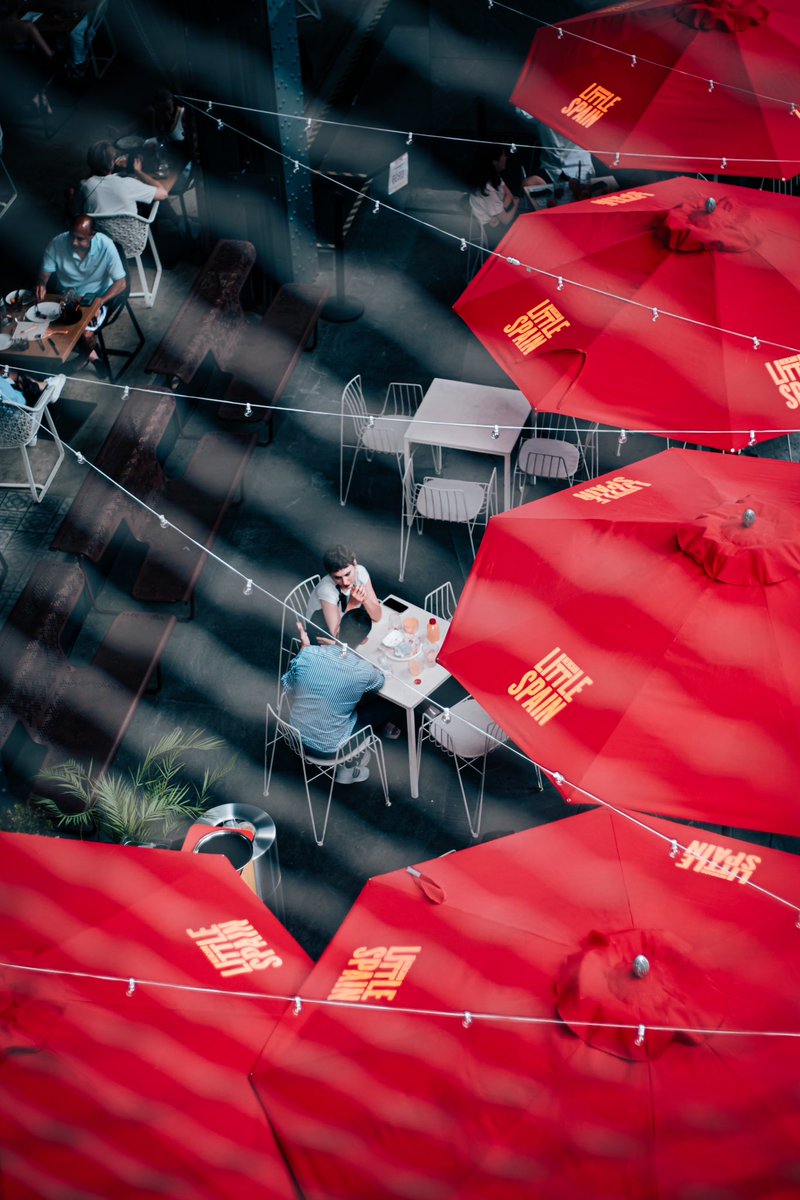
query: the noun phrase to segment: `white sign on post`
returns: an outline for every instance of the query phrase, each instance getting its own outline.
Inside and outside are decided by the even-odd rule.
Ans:
[[[406,152],[397,159],[390,163],[389,169],[388,190],[388,194],[390,195],[399,190],[408,184],[409,175],[408,166],[408,153]]]

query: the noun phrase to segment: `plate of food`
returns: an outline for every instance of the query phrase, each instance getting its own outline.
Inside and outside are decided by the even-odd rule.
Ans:
[[[4,334],[0,334],[0,351],[8,349],[11,345],[13,340],[11,335],[3,333]]]
[[[52,301],[42,301],[37,304],[32,305],[26,312],[25,316],[28,321],[35,322],[48,322],[57,318],[61,315],[62,308],[60,303]]]
[[[389,649],[389,656],[399,662],[408,662],[420,656],[421,650],[419,639],[415,639],[403,638],[401,641]]]
[[[30,305],[34,298],[34,292],[28,289],[17,289],[6,294],[5,301],[7,305],[12,307],[26,305]]]

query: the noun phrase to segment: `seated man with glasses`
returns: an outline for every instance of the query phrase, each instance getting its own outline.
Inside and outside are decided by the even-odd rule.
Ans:
[[[363,608],[373,623],[381,619],[382,609],[366,568],[357,562],[355,555],[348,546],[336,545],[326,550],[323,556],[323,564],[326,572],[310,597],[306,615],[312,637],[327,628],[333,637],[337,637],[343,614]]]

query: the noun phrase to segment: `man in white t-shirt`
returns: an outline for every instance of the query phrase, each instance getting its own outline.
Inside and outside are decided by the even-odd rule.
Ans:
[[[323,563],[326,572],[310,597],[305,617],[311,624],[310,635],[319,637],[320,629],[326,627],[334,638],[338,635],[341,619],[345,612],[350,612],[363,607],[373,623],[380,619],[382,610],[367,569],[357,562],[355,555],[348,546],[336,545],[326,550],[323,556]]]
[[[92,214],[116,214],[120,213],[137,214],[137,203],[148,205],[157,200],[167,200],[168,194],[162,183],[141,171],[142,162],[140,157],[133,158],[133,173],[128,175],[116,175],[117,152],[113,142],[105,140],[94,143],[87,153],[87,162],[92,174],[82,182],[78,197],[81,211]]]

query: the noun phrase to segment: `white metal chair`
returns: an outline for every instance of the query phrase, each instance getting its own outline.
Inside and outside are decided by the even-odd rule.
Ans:
[[[284,742],[300,760],[313,835],[317,845],[321,847],[324,843],[330,812],[337,769],[362,755],[367,750],[372,751],[378,771],[386,807],[391,807],[382,743],[370,725],[358,730],[338,748],[335,758],[331,759],[317,757],[303,745],[299,732],[290,722],[280,715],[284,700],[282,696],[277,712],[268,703],[266,713],[266,725],[264,771],[264,796],[269,795],[276,748],[279,742]],[[312,803],[310,785],[322,777],[329,780],[323,820],[319,833]],[[270,725],[273,725],[273,734],[270,740]]]
[[[449,580],[427,594],[423,603],[424,610],[434,615],[441,620],[452,620],[456,607],[456,598],[452,584]]]
[[[594,422],[583,432],[582,443],[583,457],[588,479],[593,479],[599,474],[599,451],[600,447],[599,430],[599,422]]]
[[[107,15],[107,5],[99,4],[97,8],[93,21],[95,29],[90,54],[90,61],[93,72],[96,78],[102,78],[113,63],[117,56],[117,47]],[[96,44],[97,34],[101,34],[105,44],[102,50],[98,51]]]
[[[437,714],[429,712],[424,714],[418,733],[418,763],[422,765],[421,752],[424,742],[429,741],[454,759],[459,785],[471,835],[476,839],[480,834],[482,817],[487,756],[497,747],[508,742],[508,736],[474,698],[466,697],[450,709],[444,709]],[[478,775],[478,790],[471,809],[465,785],[465,776],[468,769]],[[544,790],[540,768],[534,763],[538,791]]]
[[[537,413],[533,435],[521,442],[514,474],[514,485],[519,488],[521,501],[529,480],[535,484],[538,479],[562,481],[571,486],[580,472],[587,478],[592,478],[596,473],[597,445],[597,423],[581,431],[574,417],[564,414]]]
[[[418,407],[423,394],[421,385],[395,382],[389,384],[383,406],[379,413],[371,414],[366,407],[360,375],[356,375],[346,384],[342,394],[340,426],[340,505],[346,504],[359,452],[363,450],[368,461],[376,454],[394,456],[401,478],[403,469],[404,438],[407,427]],[[344,482],[346,449],[352,451],[353,455],[346,486]],[[441,470],[441,451],[439,451],[437,470]]]
[[[162,274],[162,266],[152,232],[152,227],[160,202],[154,201],[147,216],[127,213],[105,214],[99,213],[93,215],[97,229],[113,239],[122,250],[127,259],[135,258],[141,290],[130,292],[130,298],[143,298],[147,307],[152,307],[155,301]],[[148,245],[153,259],[154,271],[152,282],[148,281],[147,274],[143,261],[143,254]]]
[[[469,211],[469,222],[467,238],[467,262],[466,267],[468,283],[483,264],[488,251],[488,241],[485,224],[481,221],[474,207],[475,198],[469,195],[468,199]]]
[[[58,399],[66,381],[66,375],[58,375],[49,379],[35,406],[29,407],[7,402],[0,403],[0,450],[20,450],[26,478],[18,480],[4,480],[0,482],[0,487],[7,489],[20,489],[29,488],[34,501],[41,502],[57,473],[65,456],[65,452],[48,407]],[[28,452],[30,448],[36,444],[40,427],[43,420],[51,435],[56,451],[56,459],[44,482],[36,482]]]
[[[425,477],[421,483],[415,482],[413,456],[409,461],[403,477],[403,506],[401,518],[401,535],[399,580],[403,581],[412,529],[416,525],[418,533],[422,533],[425,519],[466,525],[473,557],[476,552],[473,531],[477,525],[485,527],[492,515],[497,512],[497,476],[494,468],[487,484],[450,478]]]
[[[299,619],[304,622],[310,598],[320,581],[319,574],[308,577],[299,583],[288,593],[283,602],[281,617],[281,631],[279,649],[277,700],[279,704],[282,692],[280,680],[287,669],[299,646],[299,639],[296,632],[296,623]]]
[[[18,195],[16,186],[1,156],[0,158],[0,176],[4,177],[7,182],[8,188],[4,190],[3,196],[0,200],[0,218],[2,218],[15,201]]]
[[[487,755],[508,740],[508,735],[494,722],[489,714],[471,697],[466,697],[451,709],[435,714],[425,712],[418,733],[417,753],[421,771],[422,764],[421,751],[425,741],[432,742],[454,760],[463,802],[471,835],[474,839],[480,835],[483,807]],[[478,775],[477,793],[471,805],[465,786],[465,774],[469,769]]]
[[[520,503],[524,498],[525,490],[529,481],[536,483],[538,479],[563,481],[572,487],[580,462],[580,452],[574,444],[557,439],[532,437],[521,442],[514,474],[514,484],[520,490]]]

